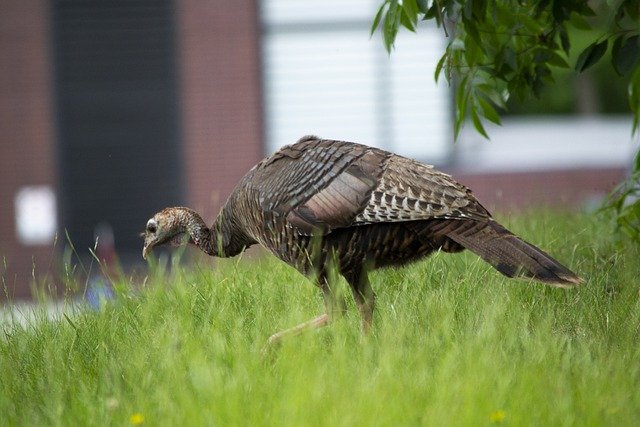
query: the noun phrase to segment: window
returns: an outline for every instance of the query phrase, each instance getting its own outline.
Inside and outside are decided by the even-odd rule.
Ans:
[[[321,1],[265,0],[260,3],[263,29],[263,69],[266,147],[268,153],[307,134],[315,134],[321,137],[354,141],[372,145],[431,163],[442,163],[448,161],[452,146],[450,93],[446,83],[436,84],[433,75],[437,61],[444,50],[445,39],[436,28],[421,26],[416,34],[400,31],[393,55],[387,55],[377,33],[370,39],[369,30],[379,2],[375,0],[355,0],[351,1],[327,0]]]

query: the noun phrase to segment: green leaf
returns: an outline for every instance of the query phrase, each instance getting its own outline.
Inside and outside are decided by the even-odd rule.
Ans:
[[[473,66],[479,63],[482,56],[482,52],[480,46],[476,43],[474,39],[470,38],[466,38],[465,43],[464,53],[466,61],[469,66]]]
[[[541,33],[545,29],[542,22],[533,18],[533,16],[523,15],[518,16],[517,24],[525,25],[524,27],[530,35],[536,35]],[[518,27],[513,27],[516,28]]]
[[[467,90],[468,74],[462,80],[456,89],[455,100],[456,101],[455,110],[456,111],[454,123],[454,140],[457,140],[461,127],[465,120],[467,112],[467,106],[468,94]]]
[[[640,6],[639,6],[637,1],[629,0],[630,1],[626,1],[623,5],[625,13],[633,20],[638,21],[640,18]]]
[[[485,0],[474,0],[472,6],[472,14],[474,19],[479,22],[484,22],[486,13],[487,5],[487,1]]]
[[[417,18],[420,11],[417,2],[417,0],[403,0],[402,5],[402,7],[405,12],[407,16],[414,24],[417,23]]]
[[[536,98],[540,98],[542,94],[542,90],[546,84],[553,84],[553,78],[550,69],[545,65],[540,64],[535,67],[532,76],[531,87]]]
[[[383,27],[383,39],[386,50],[390,52],[394,44],[395,39],[397,34],[400,22],[400,7],[397,0],[390,0],[388,4],[388,8],[385,17]]]
[[[423,18],[423,20],[426,20],[435,18],[437,19],[439,15],[438,10],[438,3],[434,1],[431,7],[428,9]],[[439,26],[439,21],[438,24]]]
[[[588,5],[588,2],[579,2],[575,4],[574,5],[574,6],[578,12],[579,13],[585,16],[592,17],[597,16],[596,12]]]
[[[570,68],[570,66],[568,62],[559,54],[555,51],[551,50],[547,50],[548,55],[549,53],[549,57],[547,60],[547,64],[562,68]]]
[[[508,92],[505,94],[501,94],[497,91],[495,87],[487,83],[482,83],[477,86],[480,91],[495,105],[501,109],[506,110],[506,102],[508,98]]]
[[[561,23],[570,17],[569,16],[571,11],[569,2],[565,0],[555,0],[552,5],[552,15],[556,23]]]
[[[448,57],[448,52],[445,52],[440,59],[437,64],[435,69],[434,76],[436,82],[438,81],[439,77],[440,74]]]
[[[536,12],[536,19],[538,19],[540,15],[544,12],[551,2],[551,0],[540,0],[536,6],[535,4]]]
[[[506,45],[503,51],[504,59],[504,63],[508,65],[511,69],[511,70],[515,70],[518,68],[517,57],[516,53],[515,53],[511,47],[507,46]]]
[[[416,28],[417,10],[413,13],[412,11],[407,9],[406,4],[412,4],[412,0],[408,1],[403,1],[400,16],[400,22],[402,26],[403,26],[412,32],[415,32]]]
[[[526,98],[529,92],[528,89],[531,86],[528,80],[528,76],[524,75],[527,74],[523,72],[507,82],[507,89],[509,94],[514,96],[521,101]]]
[[[533,61],[534,63],[539,64],[547,62],[550,58],[551,57],[550,50],[542,48],[538,49],[536,49],[534,54],[533,57]]]
[[[624,75],[633,69],[636,65],[640,56],[640,35],[636,35],[631,37],[625,38],[624,36],[620,36],[614,41],[612,49],[612,64],[616,72],[620,75]]]
[[[380,21],[382,17],[387,4],[386,2],[381,5],[376,14],[373,21],[370,31],[370,38],[374,33],[378,27],[380,23]]]
[[[470,110],[472,120],[474,127],[478,133],[479,133],[487,139],[490,139],[479,117],[476,109],[475,108],[471,108],[471,112]]]
[[[591,30],[592,28],[591,26],[584,17],[584,16],[576,12],[572,12],[570,16],[569,22],[570,22],[572,26],[580,30],[587,31]]]
[[[483,116],[488,120],[495,124],[500,125],[501,123],[500,117],[493,106],[489,102],[478,95],[477,100],[482,111]]]
[[[587,69],[592,66],[599,61],[606,52],[608,44],[608,40],[605,40],[599,43],[595,42],[590,45],[581,52],[577,60],[575,68],[577,71],[581,72]]]
[[[429,8],[429,1],[427,0],[417,0],[417,4],[418,8],[421,13],[425,14],[428,12]]]
[[[463,15],[462,19],[462,23],[466,32],[471,38],[476,45],[480,47],[482,42],[479,32],[476,25],[474,21],[466,18]]]
[[[569,54],[570,46],[570,40],[567,32],[563,25],[561,26],[559,31],[561,44],[562,48],[566,54]]]
[[[408,29],[410,31],[415,33],[416,31],[415,25],[412,21],[407,15],[406,11],[402,8],[400,17],[401,15],[400,21],[401,25]]]

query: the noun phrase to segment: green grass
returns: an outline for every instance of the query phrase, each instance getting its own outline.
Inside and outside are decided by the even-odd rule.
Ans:
[[[640,415],[640,250],[631,244],[615,249],[609,242],[611,229],[588,215],[545,215],[514,217],[505,224],[530,241],[539,244],[588,280],[579,289],[565,290],[504,278],[472,254],[439,254],[403,269],[373,272],[371,276],[378,299],[372,334],[364,338],[359,331],[359,318],[350,298],[348,316],[330,327],[286,340],[282,346],[265,356],[260,352],[270,334],[316,315],[322,310],[322,296],[305,278],[270,256],[254,261],[225,260],[173,268],[173,274],[158,266],[141,287],[124,280],[117,284],[118,299],[100,311],[76,309],[70,316],[50,320],[43,314],[29,326],[5,325],[0,340],[0,425],[126,425],[144,420],[144,425],[494,425],[637,425]]]

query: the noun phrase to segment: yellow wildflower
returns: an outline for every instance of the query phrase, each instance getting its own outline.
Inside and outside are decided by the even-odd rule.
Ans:
[[[140,425],[144,423],[144,417],[142,414],[135,412],[137,413],[132,414],[130,418],[130,423],[133,425]]]
[[[492,412],[489,417],[491,422],[495,423],[499,423],[503,422],[506,417],[506,414],[504,410],[499,410]]]

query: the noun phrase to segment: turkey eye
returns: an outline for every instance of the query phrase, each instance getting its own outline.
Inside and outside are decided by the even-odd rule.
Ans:
[[[156,222],[152,219],[147,223],[147,231],[151,233],[155,233],[157,230],[157,226]]]

